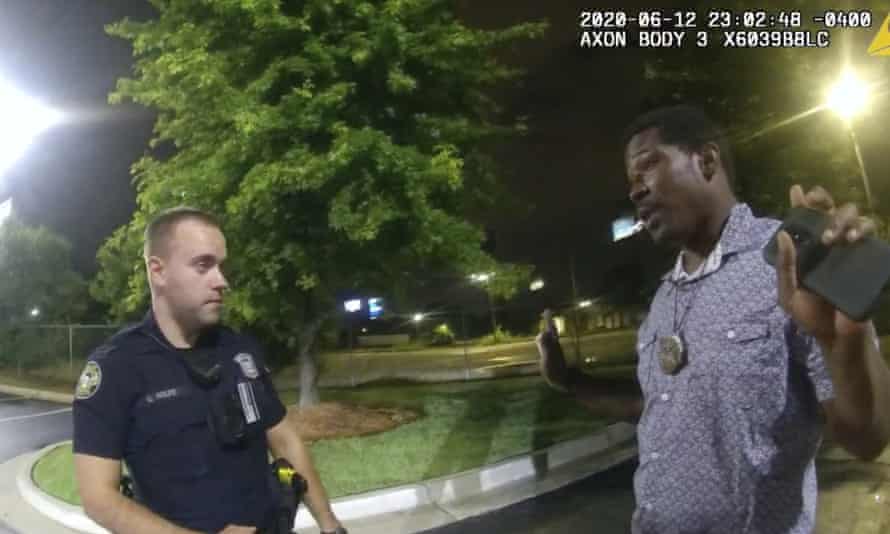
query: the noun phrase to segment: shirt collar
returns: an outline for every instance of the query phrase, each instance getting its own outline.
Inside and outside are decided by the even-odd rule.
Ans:
[[[669,279],[675,282],[684,282],[693,281],[717,271],[722,265],[724,256],[728,256],[740,252],[749,250],[756,245],[756,237],[753,231],[753,225],[756,220],[748,205],[744,203],[737,203],[732,208],[728,219],[723,229],[719,240],[706,259],[694,273],[687,274],[683,267],[683,251],[679,253],[674,268],[663,276],[663,280]]]
[[[173,346],[165,336],[157,323],[153,310],[149,309],[139,324],[139,330],[153,338],[166,348],[175,352],[185,352],[196,349],[205,348],[215,345],[218,340],[219,328],[211,328],[201,333],[194,347],[190,348],[178,348]]]

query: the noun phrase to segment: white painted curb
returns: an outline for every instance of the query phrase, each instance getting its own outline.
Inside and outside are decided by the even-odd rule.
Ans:
[[[38,460],[53,449],[71,441],[65,441],[48,446],[32,455],[31,459],[24,463],[17,475],[17,487],[24,500],[38,511],[52,519],[72,529],[89,534],[110,534],[107,530],[97,524],[87,517],[81,507],[73,506],[50,495],[37,488],[33,481],[32,472]]]
[[[491,465],[419,483],[380,490],[366,494],[333,500],[331,504],[336,517],[344,521],[410,510],[423,505],[443,505],[500,489],[525,479],[545,476],[536,465],[546,465],[549,469],[602,452],[614,446],[635,438],[635,426],[624,422],[614,424],[592,435],[557,444],[534,453],[504,460]],[[304,505],[299,510],[295,523],[295,529],[312,527],[316,524]]]
[[[635,425],[621,422],[613,424],[592,435],[557,444],[534,453],[504,460],[488,466],[418,483],[388,488],[333,500],[331,504],[335,515],[344,522],[391,513],[408,511],[425,506],[443,506],[498,490],[524,480],[545,478],[550,470],[565,464],[597,454],[632,440],[635,436]],[[106,530],[88,518],[81,507],[72,506],[43,492],[33,483],[32,472],[35,464],[44,454],[68,441],[54,444],[32,454],[17,475],[17,487],[24,500],[41,513],[69,528],[88,534],[110,534]],[[312,528],[316,525],[306,507],[301,506],[295,521],[294,529]],[[588,476],[593,473],[586,472],[580,476]],[[566,479],[563,485],[573,481]],[[505,506],[513,503],[501,502]]]
[[[73,394],[66,394],[51,392],[35,389],[13,386],[4,384],[0,384],[0,393],[10,394],[25,398],[43,400],[60,403],[68,404],[72,404],[74,399]]]

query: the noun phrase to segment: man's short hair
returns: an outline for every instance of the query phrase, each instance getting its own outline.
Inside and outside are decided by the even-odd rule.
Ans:
[[[719,147],[721,160],[730,184],[734,184],[735,170],[729,142],[722,128],[713,121],[698,107],[685,104],[681,104],[654,109],[638,117],[626,128],[622,140],[622,148],[626,148],[632,137],[650,128],[657,128],[662,142],[679,147],[687,152],[698,151],[705,143],[714,142]]]
[[[144,234],[144,253],[146,258],[153,256],[164,256],[167,252],[167,245],[172,234],[178,224],[186,220],[197,220],[215,228],[220,228],[219,221],[211,214],[199,209],[187,206],[177,206],[163,211],[154,217],[146,227]]]

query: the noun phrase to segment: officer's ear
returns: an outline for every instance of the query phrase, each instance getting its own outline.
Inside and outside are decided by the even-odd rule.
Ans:
[[[146,266],[148,275],[151,281],[156,283],[163,281],[164,267],[163,259],[157,256],[150,256],[146,258]]]

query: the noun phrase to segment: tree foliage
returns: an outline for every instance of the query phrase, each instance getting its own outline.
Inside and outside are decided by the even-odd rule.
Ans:
[[[253,327],[287,348],[301,346],[300,334],[332,309],[336,292],[350,290],[395,290],[418,271],[467,273],[498,268],[498,263],[480,248],[485,235],[467,216],[496,201],[496,170],[481,148],[491,141],[522,132],[522,123],[504,115],[489,95],[494,87],[515,80],[521,73],[496,61],[494,51],[517,40],[536,37],[545,29],[539,24],[523,24],[496,31],[468,28],[453,16],[450,2],[435,0],[348,1],[344,0],[155,0],[158,18],[140,22],[125,19],[106,28],[110,34],[132,42],[136,62],[133,76],[119,81],[110,101],[132,100],[159,111],[152,147],[174,147],[174,154],[165,159],[150,151],[133,168],[139,204],[131,223],[117,230],[99,252],[101,271],[93,286],[94,296],[110,304],[116,317],[130,316],[145,306],[147,293],[139,257],[140,235],[148,218],[161,209],[185,203],[220,214],[229,245],[228,271],[232,289],[227,302],[230,322]]]
[[[72,269],[71,254],[71,245],[63,238],[43,227],[32,227],[11,219],[0,225],[0,321],[9,324],[19,324],[23,322],[60,323],[72,323],[80,319],[89,306],[86,282]],[[31,312],[36,309],[40,313],[32,317]]]

